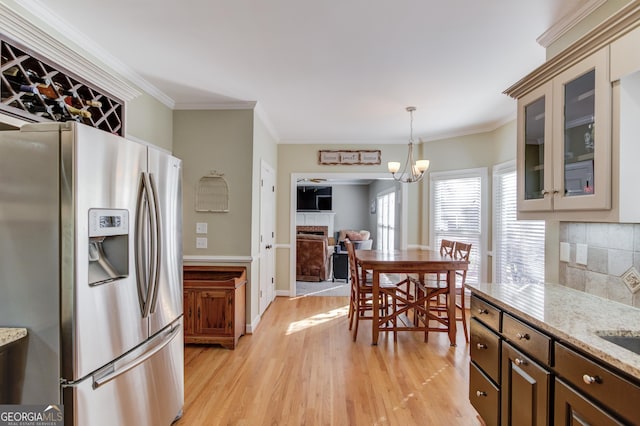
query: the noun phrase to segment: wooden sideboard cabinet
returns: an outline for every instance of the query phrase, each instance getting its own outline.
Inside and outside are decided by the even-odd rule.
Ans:
[[[245,321],[246,268],[229,266],[190,266],[184,266],[184,343],[219,344],[230,349],[234,349],[241,335],[245,334],[246,320]]]

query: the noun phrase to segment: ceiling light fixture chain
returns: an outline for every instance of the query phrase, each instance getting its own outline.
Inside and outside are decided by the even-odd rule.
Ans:
[[[413,150],[413,113],[417,108],[413,106],[409,106],[405,108],[410,113],[410,135],[408,147],[408,153],[407,158],[401,173],[398,173],[401,165],[400,162],[388,162],[388,170],[391,172],[394,179],[402,183],[410,183],[419,182],[423,178],[426,171],[429,167],[429,160],[420,160],[414,161]]]

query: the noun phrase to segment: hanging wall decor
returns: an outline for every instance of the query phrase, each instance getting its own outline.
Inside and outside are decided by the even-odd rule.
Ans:
[[[222,174],[218,173],[214,170],[209,175],[201,177],[197,185],[196,196],[196,212],[229,212],[229,198],[228,185]]]
[[[381,150],[319,150],[319,154],[318,163],[324,165],[377,165],[381,164]]]

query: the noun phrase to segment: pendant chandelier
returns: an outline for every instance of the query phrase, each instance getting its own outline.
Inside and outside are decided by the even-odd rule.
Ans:
[[[410,183],[419,182],[423,178],[426,171],[429,167],[429,160],[420,160],[414,161],[413,152],[413,112],[417,109],[413,105],[405,108],[410,114],[410,135],[408,147],[408,154],[407,159],[401,172],[399,173],[401,166],[401,162],[388,162],[388,169],[395,180],[404,183]]]

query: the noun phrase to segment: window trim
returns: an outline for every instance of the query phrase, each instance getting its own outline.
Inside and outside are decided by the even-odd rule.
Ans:
[[[480,177],[480,185],[481,191],[480,198],[481,202],[480,235],[480,247],[478,247],[479,258],[478,267],[478,282],[487,282],[488,263],[487,258],[488,234],[489,195],[488,178],[488,167],[481,167],[475,168],[445,171],[439,172],[431,172],[429,176],[429,239],[431,248],[436,250],[436,235],[434,227],[434,207],[435,203],[434,196],[434,182],[439,180],[475,177]]]

